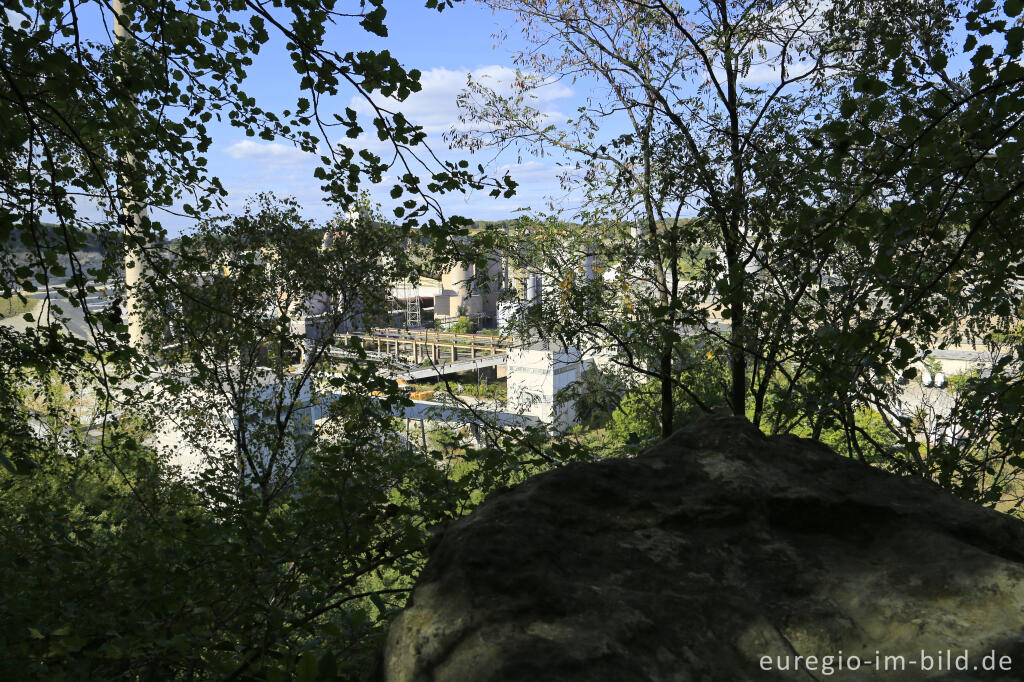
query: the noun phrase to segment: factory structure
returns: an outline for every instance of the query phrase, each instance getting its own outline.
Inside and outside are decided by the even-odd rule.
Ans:
[[[291,331],[311,344],[359,338],[369,355],[396,379],[428,383],[472,372],[506,382],[506,399],[501,406],[480,404],[475,411],[459,411],[443,401],[417,400],[401,416],[408,421],[431,422],[476,426],[472,419],[514,426],[541,425],[556,433],[575,425],[577,416],[571,389],[589,368],[606,361],[601,357],[585,356],[574,348],[559,347],[524,334],[515,339],[510,332],[523,310],[553,294],[552,286],[539,272],[514,268],[502,253],[487,259],[484,272],[472,264],[457,263],[435,279],[423,278],[416,282],[398,282],[388,291],[389,308],[385,316],[367,325],[359,300],[342,301],[332,292],[316,292],[296,304]],[[966,345],[929,351],[931,361],[942,361],[942,370],[919,363],[921,383],[900,382],[903,414],[910,416],[924,406],[935,416],[947,417],[953,400],[944,390],[945,373],[981,369],[988,372],[1000,358]],[[226,457],[235,446],[236,434],[250,423],[260,423],[272,417],[260,409],[282,386],[267,379],[245,405],[222,403],[201,416],[221,426],[221,436],[205,446]],[[290,418],[297,435],[311,435],[336,396],[318,386],[296,385],[293,398],[298,406]],[[199,469],[198,449],[186,436],[199,430],[167,422],[158,436],[158,443],[172,451],[184,470]],[[466,317],[475,330],[498,330],[492,334],[471,334],[451,329]],[[231,276],[228,265],[204,275],[202,281]],[[585,259],[580,268],[587,279],[597,276],[593,262]],[[271,249],[252,254],[256,263],[275,257]],[[187,408],[202,403],[203,395],[180,402]],[[324,248],[333,244],[338,232],[324,235]],[[279,313],[271,303],[265,314],[272,318]],[[298,459],[301,453],[292,451],[286,457]],[[728,323],[720,320],[713,323],[722,327]],[[334,356],[344,361],[343,352]]]
[[[441,348],[435,366],[438,379],[449,368],[460,368],[475,359],[476,353],[466,338],[446,335],[445,331],[462,318],[468,318],[476,330],[496,329],[502,348],[495,358],[493,348],[486,364],[490,378],[507,381],[507,412],[528,416],[556,431],[565,430],[575,422],[576,415],[572,401],[558,395],[579,378],[590,362],[573,349],[564,349],[530,339],[512,338],[509,334],[511,324],[523,308],[539,301],[544,294],[544,281],[540,273],[511,269],[505,259],[496,257],[488,260],[486,273],[478,273],[473,265],[457,264],[438,279],[423,279],[415,286],[409,283],[397,285],[392,293],[392,327],[385,332],[396,338],[392,346],[385,339],[383,347],[393,355],[400,356],[400,347],[413,348],[416,342],[412,337],[422,333],[425,344],[436,339],[435,348]],[[411,360],[419,360],[425,352],[412,350]],[[430,367],[412,373],[417,376],[430,372]],[[379,335],[368,337],[376,340],[376,348],[381,348]]]
[[[471,263],[456,263],[436,278],[421,277],[417,282],[396,282],[389,293],[388,318],[359,329],[348,324],[343,328],[328,330],[316,326],[317,313],[326,311],[336,302],[323,295],[318,305],[306,306],[310,316],[296,324],[304,324],[306,337],[322,339],[325,334],[333,334],[341,346],[358,336],[364,349],[380,359],[396,360],[400,367],[395,376],[409,381],[432,382],[464,372],[470,367],[487,381],[507,381],[505,412],[527,416],[555,431],[565,430],[577,420],[573,401],[565,398],[564,390],[573,384],[594,361],[583,357],[574,348],[562,348],[531,338],[512,337],[513,324],[526,309],[551,294],[540,272],[513,267],[505,253],[494,253],[482,267]],[[584,265],[586,274],[593,277],[593,264],[588,260]],[[332,235],[325,235],[325,247],[332,241]]]
[[[486,272],[477,272],[475,265],[457,263],[437,279],[423,277],[415,284],[407,282],[397,284],[391,293],[392,305],[391,326],[413,329],[431,328],[442,330],[456,323],[459,318],[469,318],[475,329],[506,328],[520,309],[540,300],[544,281],[539,273],[511,269],[503,258],[488,259]]]
[[[542,423],[559,432],[565,431],[577,421],[574,401],[570,398],[568,389],[582,377],[582,373],[594,365],[595,359],[584,357],[574,349],[553,349],[542,343],[510,350],[506,367],[508,404],[511,411],[533,415]]]
[[[472,376],[478,381],[506,382],[505,401],[475,402],[469,411],[440,396],[413,400],[412,407],[399,408],[395,416],[405,420],[407,441],[436,427],[468,426],[477,435],[485,422],[507,427],[540,426],[559,433],[576,423],[575,405],[565,392],[594,361],[583,357],[574,349],[560,347],[512,333],[512,322],[528,307],[550,294],[540,273],[512,268],[506,258],[497,255],[487,260],[485,273],[471,264],[457,263],[438,277],[394,283],[387,295],[389,303],[386,315],[366,319],[361,302],[326,291],[307,294],[304,300],[295,301],[289,311],[292,335],[306,338],[305,347],[293,362],[302,368],[308,348],[328,346],[327,361],[350,364],[355,356],[345,348],[357,337],[367,357],[380,365],[378,370],[400,381],[429,384]],[[268,373],[245,401],[220,401],[197,415],[186,409],[182,423],[168,421],[157,436],[157,446],[168,451],[184,473],[198,474],[208,453],[229,458],[239,432],[276,418],[265,411],[282,389],[295,404],[288,424],[299,439],[315,438],[332,402],[337,399],[336,389],[300,382],[294,386],[279,386]],[[190,440],[188,421],[206,417],[221,435],[215,442],[195,443]],[[333,246],[340,233],[325,233],[322,248]],[[268,302],[267,317],[280,316],[279,302]],[[276,256],[271,252],[253,253],[255,262],[266,262]],[[205,394],[184,402],[196,405],[210,402]],[[302,452],[287,452],[285,459],[300,461]],[[465,333],[464,317],[470,321],[474,333]],[[233,274],[226,271],[209,274],[210,279]]]

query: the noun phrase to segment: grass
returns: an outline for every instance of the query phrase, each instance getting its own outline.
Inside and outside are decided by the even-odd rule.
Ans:
[[[23,302],[16,294],[9,297],[0,297],[0,320],[23,315],[34,310],[39,305],[39,299],[29,298]]]

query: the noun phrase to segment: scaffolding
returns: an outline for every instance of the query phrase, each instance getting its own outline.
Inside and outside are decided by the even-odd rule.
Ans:
[[[422,313],[418,291],[409,281],[403,283],[400,291],[401,297],[405,302],[405,324],[406,328],[420,328],[422,325]]]
[[[406,311],[406,326],[409,328],[418,328],[422,325],[420,301],[418,294],[407,300]]]

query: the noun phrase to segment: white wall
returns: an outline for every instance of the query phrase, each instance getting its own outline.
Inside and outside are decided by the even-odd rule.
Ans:
[[[570,400],[557,404],[555,399],[559,392],[579,380],[584,368],[578,352],[535,349],[513,349],[509,352],[507,367],[507,386],[509,409],[538,417],[544,423],[553,425],[558,430],[567,429],[576,421],[575,404]]]
[[[179,467],[184,476],[192,478],[219,461],[232,461],[237,451],[236,435],[241,419],[223,396],[207,393],[195,387],[189,387],[172,401],[178,409],[171,410],[153,435],[150,444],[168,456],[170,464]],[[316,420],[323,417],[331,397],[313,396],[307,381],[300,388],[291,381],[284,389],[290,394],[286,402],[294,401],[297,406],[293,413],[291,426],[297,434],[310,434]],[[249,424],[260,422],[269,425],[274,421],[272,413],[259,408],[272,405],[279,387],[268,372],[268,377],[258,386],[253,386],[249,398],[250,414],[246,415]],[[290,451],[277,455],[280,466],[287,470],[303,453]],[[254,453],[257,457],[270,455],[258,446]]]

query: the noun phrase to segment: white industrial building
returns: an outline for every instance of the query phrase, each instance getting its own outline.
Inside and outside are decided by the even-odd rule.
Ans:
[[[507,395],[509,409],[536,417],[542,422],[560,431],[567,429],[576,422],[575,402],[563,391],[581,378],[589,362],[573,349],[565,350],[550,350],[542,343],[532,347],[511,349],[507,358]]]
[[[167,410],[150,443],[187,477],[196,476],[216,461],[233,461],[240,454],[240,438],[249,442],[250,455],[259,458],[269,458],[268,439],[273,440],[271,433],[264,432],[275,427],[278,416],[274,410],[274,405],[293,406],[287,428],[291,436],[280,441],[286,451],[272,453],[280,475],[286,475],[304,458],[303,445],[306,436],[312,436],[315,422],[325,415],[332,396],[314,394],[307,382],[287,381],[283,387],[269,371],[242,395],[234,395],[234,402],[227,397],[234,392],[227,390],[217,395],[203,389],[185,385],[183,393],[163,398],[177,404],[177,409]]]
[[[458,263],[450,270],[442,274],[440,282],[441,292],[434,296],[434,319],[449,320],[465,315],[478,322],[493,323],[497,315],[498,297],[508,284],[507,267],[500,258],[495,257],[488,261],[486,277],[483,273],[477,273],[474,265],[465,266]]]

